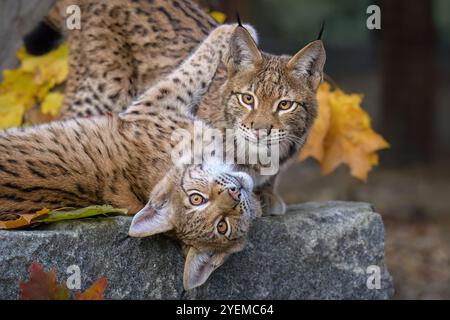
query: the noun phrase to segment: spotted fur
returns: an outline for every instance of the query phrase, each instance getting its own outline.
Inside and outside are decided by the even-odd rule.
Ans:
[[[212,78],[221,59],[225,56],[234,26],[224,25],[212,31],[189,59],[153,87],[124,114],[68,120],[29,128],[14,129],[0,133],[0,217],[10,216],[19,213],[36,211],[43,208],[80,207],[97,204],[110,204],[116,207],[127,208],[130,213],[136,213],[130,229],[130,235],[138,237],[164,232],[169,232],[182,242],[187,254],[184,276],[184,286],[188,289],[202,284],[213,271],[222,264],[228,255],[242,249],[251,221],[260,214],[259,204],[252,194],[252,182],[249,176],[212,160],[201,165],[190,165],[180,161],[174,164],[171,157],[171,151],[174,146],[171,137],[174,130],[182,128],[193,135],[194,117],[185,110],[202,96]],[[188,199],[193,189],[202,193],[206,202],[200,206],[191,204]],[[144,118],[136,119],[136,110],[146,110]],[[217,233],[219,221],[222,229],[226,226],[228,231],[223,234]],[[194,76],[196,81],[188,81]]]
[[[67,31],[70,45],[70,72],[64,104],[60,117],[65,118],[89,116],[123,111],[130,101],[144,93],[145,89],[153,84],[182,61],[216,24],[207,13],[201,10],[191,0],[163,0],[143,1],[120,0],[104,1],[82,0],[59,0],[47,19],[64,31],[64,10],[67,5],[77,3],[82,7],[82,30]],[[234,130],[236,137],[243,137],[250,141],[255,140],[255,131],[271,133],[269,139],[280,143],[281,152],[279,161],[282,169],[292,163],[303,145],[317,112],[316,89],[321,79],[325,60],[325,52],[321,41],[312,42],[293,57],[272,55],[259,51],[251,37],[242,33],[233,50],[232,57],[228,63],[220,66],[208,91],[198,106],[194,105],[197,115],[213,127]],[[285,212],[285,204],[275,190],[278,174],[271,176],[261,175],[261,164],[253,165],[246,164],[240,168],[252,175],[264,204],[265,214],[281,214]],[[258,102],[258,107],[250,110],[239,103],[238,94],[244,92],[251,93]],[[273,110],[275,105],[284,99],[295,102],[297,107],[293,110],[282,114]]]
[[[189,55],[217,24],[211,17],[206,14],[193,2],[184,0],[134,0],[57,0],[46,18],[46,22],[68,36],[71,55],[69,61],[70,76],[67,82],[64,102],[60,115],[60,119],[101,115],[111,112],[118,113],[124,111],[133,100],[178,65]],[[77,4],[81,10],[81,30],[68,30],[66,26],[66,7]]]

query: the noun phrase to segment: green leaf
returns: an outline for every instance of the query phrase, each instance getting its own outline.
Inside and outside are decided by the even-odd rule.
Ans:
[[[128,211],[127,209],[122,209],[114,208],[109,205],[104,205],[102,206],[91,206],[79,209],[69,210],[71,209],[63,209],[65,208],[50,211],[49,214],[32,221],[33,223],[37,222],[42,223],[50,223],[59,221],[68,220],[78,219],[97,216],[102,215],[113,215],[115,214],[126,215]]]

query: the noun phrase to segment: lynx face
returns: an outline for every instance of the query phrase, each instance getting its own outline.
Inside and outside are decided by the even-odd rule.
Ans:
[[[168,174],[154,189],[146,206],[134,217],[130,228],[129,235],[137,237],[144,237],[163,232],[169,232],[182,242],[183,246],[187,253],[184,271],[184,288],[191,289],[204,283],[212,272],[221,265],[230,254],[242,250],[245,244],[245,240],[251,223],[254,218],[261,215],[261,210],[258,202],[252,193],[253,181],[247,174],[231,170],[227,165],[187,165],[175,167]]]
[[[233,36],[227,67],[228,71],[228,79],[224,86],[224,93],[227,103],[225,110],[225,116],[233,130],[236,137],[243,138],[254,145],[269,145],[276,142],[280,144],[280,157],[284,157],[292,145],[301,146],[306,138],[307,133],[313,122],[317,113],[316,91],[322,79],[323,69],[325,61],[325,52],[321,40],[315,41],[306,46],[291,58],[287,56],[275,56],[263,53],[258,49],[251,36],[242,29]]]

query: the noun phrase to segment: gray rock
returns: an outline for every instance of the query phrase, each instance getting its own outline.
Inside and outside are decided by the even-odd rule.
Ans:
[[[24,231],[0,231],[0,299],[19,299],[19,283],[28,280],[28,270],[32,261],[39,261],[47,270],[55,266],[60,281],[68,278],[67,268],[74,264],[80,266],[83,291],[100,277],[105,275],[109,281],[105,296],[110,299],[331,299],[389,299],[393,294],[392,279],[384,263],[384,230],[381,217],[373,211],[368,203],[328,202],[324,203],[313,203],[291,206],[287,214],[281,217],[264,217],[254,223],[246,250],[232,256],[224,265],[214,272],[205,285],[184,294],[182,286],[182,275],[184,258],[178,245],[164,236],[140,239],[127,237],[131,217],[113,217],[63,222]],[[366,270],[371,264],[380,267],[380,289],[369,289],[367,283],[371,273]]]

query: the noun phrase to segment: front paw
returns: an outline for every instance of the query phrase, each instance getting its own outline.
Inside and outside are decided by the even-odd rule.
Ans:
[[[286,210],[286,205],[282,198],[278,195],[274,193],[264,192],[266,193],[261,193],[260,196],[262,207],[262,215],[265,216],[277,215],[281,215],[285,214]]]

